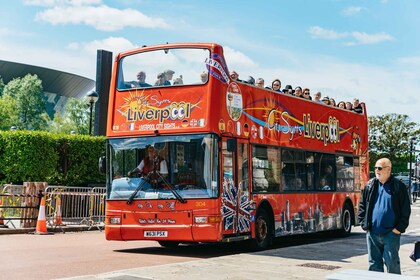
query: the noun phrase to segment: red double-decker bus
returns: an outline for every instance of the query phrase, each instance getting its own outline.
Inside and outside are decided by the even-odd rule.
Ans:
[[[115,59],[110,92],[107,135],[107,168],[106,239],[111,240],[156,240],[163,246],[175,246],[183,242],[227,242],[249,239],[254,248],[263,249],[270,245],[274,237],[331,230],[336,230],[345,235],[350,234],[352,225],[355,225],[361,186],[368,181],[368,146],[366,109],[360,114],[236,81],[231,81],[222,46],[210,43],[178,43],[145,47],[121,53]],[[153,146],[157,152],[153,158],[146,160],[148,146]],[[133,176],[135,169],[143,171],[141,176]],[[146,163],[152,166],[144,173]]]

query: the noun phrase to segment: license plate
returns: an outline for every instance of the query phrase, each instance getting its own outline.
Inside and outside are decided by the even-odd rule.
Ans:
[[[168,237],[168,232],[166,231],[144,231],[144,237]]]

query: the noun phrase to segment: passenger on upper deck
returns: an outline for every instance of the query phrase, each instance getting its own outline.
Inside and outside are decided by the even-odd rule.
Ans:
[[[345,106],[345,102],[344,101],[340,101],[337,106],[337,107],[342,109],[346,109]]]
[[[352,103],[347,101],[345,104],[346,105],[346,109],[352,111],[353,111],[353,108]]]
[[[303,98],[303,94],[304,90],[303,90],[299,87],[301,90],[298,90],[298,86],[295,91],[295,96],[301,98]]]
[[[326,105],[330,105],[329,97],[327,96],[325,96],[322,100],[322,102]]]
[[[295,91],[295,89],[294,91],[291,85],[286,85],[284,89],[283,90],[284,93],[287,94],[293,95]]]
[[[243,81],[238,78],[239,76],[237,72],[233,70],[232,70],[229,75],[232,81],[242,82]]]
[[[172,84],[170,82],[173,78],[173,76],[175,72],[172,70],[168,69],[164,71],[165,76],[165,80],[166,80],[168,85]]]
[[[157,80],[154,85],[155,86],[161,86],[170,85],[170,83],[166,80],[165,75],[164,73],[159,73],[157,76]]]
[[[336,104],[335,99],[331,98],[330,97],[329,102],[330,104],[328,105],[335,107],[336,107]]]
[[[274,81],[273,79],[272,86],[272,90],[277,92],[281,92],[281,81],[279,79],[275,79]]]
[[[264,88],[264,79],[263,78],[259,78],[256,80],[256,84],[254,84],[258,87]]]
[[[321,93],[319,90],[314,96],[314,101],[317,102],[321,103],[322,102],[321,97]]]
[[[174,85],[183,85],[183,81],[182,76],[181,74],[180,77],[174,79],[173,84]]]
[[[298,87],[295,87],[294,95],[296,96],[300,96],[299,97],[303,95],[302,88],[300,86],[296,86]]]
[[[304,88],[306,89],[303,91],[303,98],[310,100],[312,100],[312,97],[310,95],[310,90],[308,88]]]
[[[246,80],[242,81],[248,84],[255,85],[255,80],[252,76],[248,76]]]
[[[139,71],[137,74],[137,83],[139,87],[151,87],[151,85],[145,82],[146,78],[146,73],[143,71]]]
[[[202,83],[206,83],[208,80],[208,73],[207,71],[203,71],[200,75],[200,78]]]
[[[353,101],[353,111],[357,113],[361,113],[359,114],[363,113],[363,109],[360,103],[359,104],[359,99],[355,98]]]

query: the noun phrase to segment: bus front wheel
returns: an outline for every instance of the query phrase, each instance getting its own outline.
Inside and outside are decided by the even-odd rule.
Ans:
[[[266,249],[271,245],[273,236],[272,235],[272,224],[267,213],[264,209],[260,209],[257,213],[257,216],[255,224],[255,239],[253,240],[253,244],[252,248],[255,250],[262,250]]]

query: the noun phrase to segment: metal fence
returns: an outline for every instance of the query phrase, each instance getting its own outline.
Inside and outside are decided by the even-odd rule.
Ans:
[[[15,185],[5,184],[0,195],[0,207],[3,211],[4,219],[7,223],[13,220],[21,220],[20,227],[29,227],[34,226],[33,223],[29,224],[27,220],[37,220],[39,204],[39,198],[45,195],[46,205],[46,219],[49,226],[82,225],[86,225],[90,228],[95,227],[101,230],[104,225],[105,215],[105,203],[106,191],[105,187],[96,187],[92,188],[88,187],[49,186],[48,186],[39,194],[28,194],[25,185]],[[59,224],[55,223],[55,216],[61,212],[61,219],[62,223]]]

